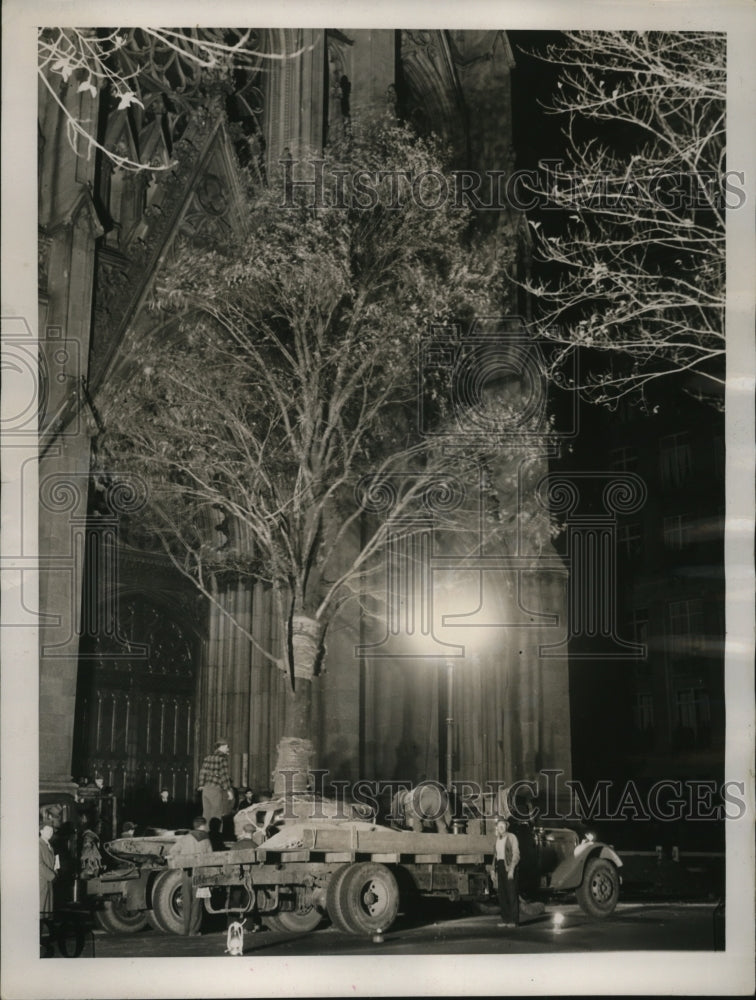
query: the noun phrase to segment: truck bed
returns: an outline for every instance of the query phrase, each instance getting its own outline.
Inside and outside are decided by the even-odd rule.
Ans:
[[[199,868],[244,864],[276,864],[286,862],[315,862],[334,863],[364,860],[386,863],[437,863],[476,864],[491,863],[493,856],[493,839],[488,835],[400,831],[364,823],[350,823],[332,824],[299,824],[288,826],[258,847],[235,850],[231,847],[228,851],[169,859],[169,866]]]

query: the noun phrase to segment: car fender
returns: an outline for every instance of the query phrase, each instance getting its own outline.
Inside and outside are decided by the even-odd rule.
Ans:
[[[572,856],[565,859],[554,869],[549,884],[551,889],[573,889],[578,887],[582,882],[585,866],[589,858],[596,857],[607,859],[618,868],[622,867],[622,861],[613,849],[604,844],[588,841],[584,841],[576,847]]]

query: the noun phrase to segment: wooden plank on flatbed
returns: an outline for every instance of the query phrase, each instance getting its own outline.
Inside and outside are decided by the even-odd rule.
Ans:
[[[460,853],[491,854],[493,850],[493,842],[490,837],[481,835],[401,831],[395,831],[384,828],[377,828],[369,831],[361,830],[357,831],[356,852],[361,853],[396,853],[404,855],[408,854],[429,853],[446,854],[455,856]]]
[[[470,855],[457,855],[456,860],[457,864],[463,864],[484,863],[485,857],[483,854],[474,854]]]
[[[281,861],[292,862],[306,862],[310,860],[310,851],[306,850],[301,850],[297,851],[290,851],[282,852],[281,857]]]
[[[396,853],[371,853],[371,860],[375,862],[388,863],[398,863],[400,860],[400,855]]]
[[[356,856],[375,857],[382,855],[391,856],[392,862],[397,863],[403,856],[407,862],[440,863],[445,856],[452,863],[454,858],[460,858],[466,863],[480,863],[493,855],[493,841],[491,837],[478,834],[456,834],[406,831],[398,831],[382,827],[358,829],[349,823],[333,827],[306,827],[290,831],[283,830],[273,838],[270,844],[263,843],[256,852],[249,851],[250,858],[262,863],[280,863],[312,861],[314,852],[325,862],[354,861]],[[234,861],[242,861],[242,852],[230,852]],[[289,842],[293,850],[287,849]]]
[[[228,852],[229,860],[240,863],[253,863],[256,861],[257,851],[255,848],[245,848],[237,850],[232,847]]]

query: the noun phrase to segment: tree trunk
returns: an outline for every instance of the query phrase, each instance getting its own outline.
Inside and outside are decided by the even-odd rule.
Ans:
[[[291,619],[291,645],[293,657],[293,689],[288,690],[285,711],[283,735],[277,747],[277,758],[273,774],[274,794],[305,791],[308,787],[309,771],[313,765],[312,718],[312,678],[320,654],[323,630],[320,623],[306,616],[298,615]]]

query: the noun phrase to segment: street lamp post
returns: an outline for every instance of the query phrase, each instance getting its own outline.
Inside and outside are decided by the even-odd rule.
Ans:
[[[447,703],[446,732],[446,787],[451,793],[453,778],[453,738],[454,732],[453,709],[453,662],[450,658],[446,660],[447,672]]]

